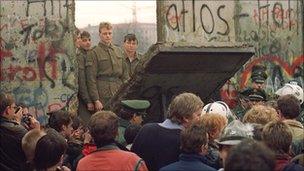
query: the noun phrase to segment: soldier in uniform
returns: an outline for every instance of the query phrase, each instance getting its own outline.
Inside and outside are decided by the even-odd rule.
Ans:
[[[86,80],[85,69],[85,59],[89,50],[90,50],[91,44],[91,40],[89,32],[83,31],[80,35],[81,40],[79,44],[80,46],[78,50],[77,56],[78,64],[78,83],[79,87],[78,96],[79,101],[78,108],[78,114],[85,123],[88,123],[89,120],[92,112],[94,112],[94,105],[88,93],[88,89]]]
[[[130,77],[134,72],[135,68],[138,64],[140,59],[142,58],[142,54],[136,51],[138,46],[138,41],[135,34],[127,34],[124,38],[124,42],[123,46],[124,50],[126,64],[129,75]]]
[[[128,80],[128,74],[124,65],[123,53],[120,48],[112,44],[112,25],[107,22],[102,22],[99,26],[99,31],[100,41],[98,45],[89,52],[86,62],[86,73],[88,90],[92,101],[94,102],[95,110],[102,110],[106,104],[110,99],[117,91],[124,81]]]
[[[127,145],[126,141],[124,137],[124,134],[127,127],[132,124],[135,125],[141,125],[143,120],[143,117],[146,113],[146,109],[150,107],[150,102],[146,100],[125,100],[121,101],[121,109],[119,113],[120,117],[119,122],[118,135],[116,138],[117,142],[118,142],[123,145]]]

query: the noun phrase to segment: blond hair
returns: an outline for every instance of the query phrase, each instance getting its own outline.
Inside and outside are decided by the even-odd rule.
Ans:
[[[264,125],[272,121],[276,121],[279,120],[279,116],[275,109],[273,107],[261,105],[255,105],[248,111],[246,113],[243,118],[243,122],[246,123],[256,123]]]
[[[111,23],[107,22],[101,22],[99,25],[99,31],[100,33],[102,28],[112,29],[112,27]]]
[[[26,133],[22,139],[22,148],[25,154],[28,161],[32,161],[34,157],[35,153],[36,145],[39,139],[45,135],[47,134],[43,131],[39,129],[33,129]]]

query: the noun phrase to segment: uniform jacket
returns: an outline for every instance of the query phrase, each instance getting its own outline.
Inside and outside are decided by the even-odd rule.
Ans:
[[[86,73],[88,90],[92,101],[100,100],[103,104],[107,103],[110,98],[115,94],[123,82],[128,79],[128,74],[126,70],[123,57],[123,53],[120,48],[114,45],[110,45],[108,46],[100,42],[98,45],[89,52],[86,62]]]
[[[137,52],[135,54],[135,59],[131,62],[127,56],[128,55],[124,52],[125,59],[127,71],[128,71],[129,76],[130,78],[132,74],[133,76],[136,67],[141,59],[142,59],[143,55]]]

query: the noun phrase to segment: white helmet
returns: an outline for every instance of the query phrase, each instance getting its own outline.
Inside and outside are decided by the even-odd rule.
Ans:
[[[217,102],[210,103],[204,106],[203,111],[202,109],[202,114],[211,113],[216,113],[221,114],[221,115],[226,117],[227,118],[230,114],[231,116],[231,112],[229,107],[225,102],[221,101],[215,101]]]
[[[286,83],[284,86],[276,91],[275,94],[279,96],[282,96],[290,94],[295,96],[300,102],[300,104],[302,104],[304,100],[303,97],[303,89],[299,86],[295,84]]]

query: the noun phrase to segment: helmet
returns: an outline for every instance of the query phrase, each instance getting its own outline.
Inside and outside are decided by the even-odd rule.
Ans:
[[[303,89],[299,86],[295,84],[290,83],[286,83],[284,86],[276,91],[275,94],[279,96],[282,96],[290,94],[295,96],[300,102],[300,104],[302,104],[304,100],[303,97]]]
[[[232,114],[231,113],[231,112],[228,106],[225,102],[221,101],[215,101],[217,102],[210,103],[204,106],[203,111],[202,109],[202,114],[211,113],[217,113],[222,115],[223,116],[227,117]]]

